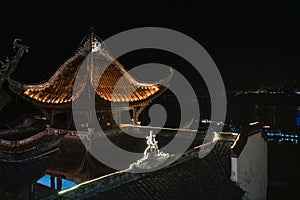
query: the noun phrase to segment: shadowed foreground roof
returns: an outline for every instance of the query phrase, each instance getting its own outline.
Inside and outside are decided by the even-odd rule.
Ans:
[[[47,170],[47,174],[48,173],[65,176],[73,176],[77,174],[83,169],[85,161],[85,156],[86,152],[85,147],[79,142],[81,141],[73,142],[75,141],[72,142],[70,138],[68,141],[64,140],[63,139],[60,145],[60,151],[56,159],[51,164]]]
[[[15,162],[8,163],[6,162],[0,162],[0,168],[1,172],[0,181],[0,191],[3,190],[12,190],[12,191],[17,188],[14,187],[20,187],[24,185],[24,184],[28,184],[34,181],[43,174],[48,167],[49,165],[57,154],[57,152],[55,152],[50,155],[47,155],[37,159],[33,160],[29,160],[21,163]]]
[[[143,83],[136,80],[126,72],[123,66],[110,55],[104,46],[100,44],[101,40],[91,32],[84,40],[72,57],[71,57],[64,63],[60,67],[50,79],[40,84],[24,84],[9,78],[10,87],[12,91],[35,104],[45,107],[63,107],[70,106],[70,103],[78,98],[85,90],[87,86],[92,85],[95,89],[97,95],[101,101],[109,103],[110,102],[128,103],[131,105],[138,105],[140,106],[148,103],[153,99],[166,90],[166,87],[159,85],[159,83]],[[83,67],[83,72],[81,78],[77,79],[78,83],[74,88],[75,79],[81,67]],[[165,84],[172,75],[169,75],[164,81]],[[115,84],[118,84],[119,88],[114,91]],[[90,65],[90,60],[93,59],[93,64]],[[91,69],[88,68],[92,65]]]
[[[230,148],[233,143],[236,136],[232,135],[224,135],[217,143],[212,151],[203,159],[197,158],[198,150],[191,150],[187,156],[183,157],[170,166],[161,170],[150,173],[134,174],[126,172],[119,174],[115,174],[110,177],[106,177],[102,179],[82,185],[74,189],[62,194],[46,197],[45,199],[70,199],[74,198],[87,199],[108,199],[106,200],[120,199],[129,200],[134,199],[138,200],[161,199],[236,199],[241,199],[244,192],[230,181]]]

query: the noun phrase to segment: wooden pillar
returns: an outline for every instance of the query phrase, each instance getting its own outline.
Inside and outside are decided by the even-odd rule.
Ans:
[[[34,198],[34,183],[33,183],[29,185],[29,188],[28,199],[30,199],[30,200]]]
[[[53,109],[50,109],[50,117],[49,121],[50,123],[50,127],[53,127],[54,123],[53,114],[54,116]]]
[[[138,122],[138,119],[142,112],[146,107],[147,106],[143,106],[139,107],[139,108],[136,113],[136,116]]]
[[[115,119],[114,119],[116,124],[120,125],[121,121],[121,116],[120,112],[122,111],[116,110],[118,111],[114,111],[114,115]]]
[[[71,127],[72,117],[72,113],[71,112],[67,112],[66,115],[67,125],[67,129],[70,129]]]
[[[50,175],[50,183],[51,189],[55,190],[55,177],[52,175]]]
[[[118,116],[118,120],[119,120],[118,124],[121,124],[122,123],[121,118],[121,110],[118,110],[117,112]]]
[[[57,179],[57,190],[60,191],[62,190],[62,178],[61,177],[57,177],[56,181]]]
[[[50,112],[51,110],[44,108],[39,108],[42,113],[46,118],[48,121],[49,119],[49,126],[51,122],[51,116]]]
[[[133,124],[136,125],[137,125],[138,119],[137,111],[137,107],[134,106],[133,109]]]

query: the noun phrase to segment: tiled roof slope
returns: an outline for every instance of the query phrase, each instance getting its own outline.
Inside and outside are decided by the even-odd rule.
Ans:
[[[54,197],[63,199],[68,198],[93,199],[107,199],[111,200],[116,199],[134,199],[138,200],[159,199],[241,199],[244,192],[230,181],[230,149],[236,136],[227,134],[229,135],[222,135],[220,139],[216,144],[213,150],[205,157],[201,159],[198,158],[198,149],[189,150],[188,155],[180,159],[170,166],[161,170],[149,173],[141,174],[133,174],[125,172],[123,175],[119,174],[111,175],[120,177],[111,180],[119,180],[117,181],[106,180],[109,178],[100,179],[95,182],[84,185],[65,193]],[[46,198],[51,200],[54,196]],[[123,181],[123,183],[117,183]]]

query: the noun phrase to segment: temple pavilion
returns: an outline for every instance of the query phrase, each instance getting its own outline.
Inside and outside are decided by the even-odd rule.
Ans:
[[[119,123],[121,122],[121,112],[129,110],[132,116],[132,120],[134,124],[138,124],[138,118],[144,108],[153,100],[164,92],[168,88],[157,83],[150,83],[140,82],[126,72],[122,64],[116,60],[112,58],[108,50],[103,47],[98,58],[105,63],[109,62],[109,65],[100,77],[99,73],[105,66],[101,66],[101,62],[96,62],[94,68],[87,78],[81,82],[81,87],[83,88],[90,84],[95,88],[96,110],[98,119],[102,128],[112,128],[117,124],[112,118],[113,111]],[[101,39],[92,32],[85,37],[74,54],[61,65],[51,78],[39,84],[25,84],[11,78],[9,79],[10,89],[16,94],[35,105],[46,117],[51,127],[59,126],[59,128],[72,129],[73,128],[72,106],[72,102],[76,102],[81,95],[86,95],[83,89],[75,90],[79,92],[73,92],[75,79],[77,75],[79,68],[90,53],[101,43]],[[86,107],[80,114],[82,117],[88,119],[88,112]],[[115,102],[118,106],[113,110],[110,108],[111,102]],[[122,85],[116,92],[113,92],[114,88],[117,83]],[[58,120],[57,125],[55,121],[57,115],[65,120]],[[62,121],[67,122],[62,125],[58,123]],[[122,82],[118,82],[122,77]],[[166,79],[172,75],[168,75]],[[88,127],[87,122],[85,127]]]

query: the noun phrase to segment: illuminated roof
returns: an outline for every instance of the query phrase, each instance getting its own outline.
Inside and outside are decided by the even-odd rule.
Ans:
[[[46,81],[40,84],[23,84],[15,80],[9,79],[10,87],[12,91],[35,104],[44,107],[59,107],[68,105],[79,97],[82,93],[87,84],[90,84],[96,89],[96,93],[100,100],[104,102],[112,102],[129,103],[131,105],[142,105],[147,104],[167,89],[165,87],[158,84],[160,83],[143,83],[138,81],[128,74],[122,65],[111,56],[105,48],[99,45],[101,41],[97,36],[92,33],[90,35],[86,36],[76,52],[66,62],[62,64],[52,77]],[[81,66],[84,66],[85,59],[92,51],[94,54],[96,48],[97,55],[92,59],[96,59],[89,75],[92,79],[88,79],[88,66],[84,77],[82,77],[80,84],[75,84],[79,87],[74,88],[75,79]],[[117,83],[120,87],[114,92],[114,88]],[[171,73],[164,81],[171,77],[173,73]],[[107,63],[109,64],[105,71],[104,70]]]

